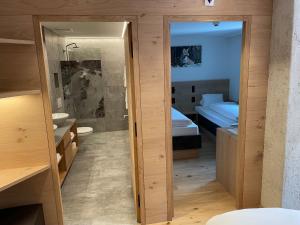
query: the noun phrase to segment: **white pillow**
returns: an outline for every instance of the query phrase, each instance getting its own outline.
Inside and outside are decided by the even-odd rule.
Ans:
[[[215,103],[224,102],[223,98],[223,94],[203,94],[202,97],[202,101],[201,99],[200,103],[202,106],[207,107],[212,104]]]

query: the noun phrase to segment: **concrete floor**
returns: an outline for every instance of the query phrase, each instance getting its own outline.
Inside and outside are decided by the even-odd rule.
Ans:
[[[114,132],[95,133],[81,141],[80,149],[62,189],[65,221],[65,225],[136,225],[134,205],[131,184],[130,155],[128,139],[128,131],[118,131]],[[175,217],[173,221],[168,224],[173,225],[190,225],[195,224],[204,225],[208,219],[215,215],[230,211],[235,209],[235,201],[215,179],[216,164],[215,163],[215,141],[203,135],[203,146],[200,152],[199,158],[190,160],[180,160],[174,162],[174,195]],[[156,225],[164,225],[168,223],[164,222]]]
[[[65,225],[131,225],[136,224],[136,220],[132,190],[131,181],[131,168],[130,149],[128,137],[128,131],[115,131],[113,132],[103,132],[95,133],[80,140],[80,149],[62,188],[62,193]]]

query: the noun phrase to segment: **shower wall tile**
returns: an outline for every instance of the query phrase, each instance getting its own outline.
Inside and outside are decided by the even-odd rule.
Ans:
[[[82,119],[91,118],[105,118],[104,91],[104,84],[103,77],[101,71],[101,60],[84,60],[76,61],[72,60],[70,61],[63,61],[61,62],[64,90],[64,95],[65,99],[67,112],[74,116],[78,120]]]
[[[105,85],[106,87],[109,86],[119,86],[119,88],[121,83],[123,88],[124,86],[124,80],[123,76],[119,76],[124,72],[111,71],[109,77],[106,77],[105,81]]]
[[[125,62],[124,55],[124,44],[122,39],[100,39],[92,38],[94,39],[67,38],[66,43],[74,42],[80,47],[77,49],[73,49],[69,52],[70,60],[76,61],[93,60],[101,60],[102,84],[90,87],[86,90],[94,96],[98,96],[103,94],[104,100],[104,108],[105,114],[104,118],[93,118],[93,110],[98,103],[95,99],[91,100],[84,100],[85,102],[84,107],[76,111],[82,112],[78,121],[78,125],[91,126],[97,131],[112,131],[128,129],[128,119],[123,116],[127,114],[125,99],[124,74],[124,66]],[[76,98],[68,105],[68,108],[72,108],[72,104],[75,104],[80,99]],[[80,87],[78,89],[77,97],[80,91]],[[78,112],[74,112],[75,115]]]
[[[106,86],[105,89],[105,93],[104,91],[105,98],[111,100],[115,100],[123,98],[122,101],[125,97],[125,88],[122,86]]]
[[[60,62],[62,60],[64,60],[64,53],[63,53],[65,42],[64,38],[60,36],[54,32],[48,29],[44,28],[43,31],[45,39],[45,44],[47,52],[47,56],[49,69],[49,75],[47,78],[49,93],[50,98],[52,105],[52,111],[55,112],[64,112],[63,90],[62,79],[62,75],[61,71]],[[55,79],[54,74],[56,73],[58,77],[58,81],[59,86],[57,88],[55,84]],[[62,107],[58,107],[57,101],[58,97],[62,99]]]
[[[116,118],[114,113],[109,113],[107,116],[107,121],[109,121],[109,123],[106,123],[106,131],[110,131],[123,130],[128,129],[128,120],[123,118],[123,115],[117,114],[120,116]]]

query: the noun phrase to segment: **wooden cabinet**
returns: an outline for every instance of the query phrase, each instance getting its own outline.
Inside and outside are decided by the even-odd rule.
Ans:
[[[217,141],[216,156],[217,172],[216,170],[217,181],[221,183],[229,193],[235,197],[236,196],[237,184],[237,134],[232,133],[232,132],[225,128],[218,128],[217,131]]]
[[[44,215],[43,210],[43,206],[40,204],[37,204],[33,205],[29,205],[16,207],[12,208],[2,209],[0,211],[0,218],[1,224],[12,225],[45,225]]]
[[[69,119],[71,120],[67,120],[64,126],[60,127],[55,131],[56,149],[57,153],[61,155],[61,159],[57,161],[58,165],[60,180],[61,185],[62,185],[73,162],[75,157],[78,150],[79,141],[78,138],[76,120],[74,119]],[[71,133],[73,133],[73,136],[71,136]]]
[[[1,16],[0,21],[1,32],[0,41],[0,113],[1,118],[0,123],[1,130],[0,135],[0,150],[1,154],[0,161],[0,208],[4,208],[32,204],[41,204],[45,218],[45,223],[51,225],[61,225],[63,224],[60,188],[57,182],[57,169],[53,157],[55,157],[54,149],[49,144],[51,140],[48,135],[47,130],[50,126],[47,126],[45,115],[45,104],[41,90],[40,70],[38,65],[35,42],[33,40],[33,32],[29,35],[25,34],[32,26],[32,16],[19,17],[13,16]],[[25,38],[25,40],[15,39],[7,39],[8,37],[13,38]],[[7,224],[1,217],[0,224]],[[18,224],[21,224],[18,217],[16,217]],[[13,30],[21,28],[18,33]]]

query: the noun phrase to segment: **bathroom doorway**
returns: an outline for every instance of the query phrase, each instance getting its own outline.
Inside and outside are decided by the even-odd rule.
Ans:
[[[138,173],[138,138],[140,134],[139,111],[138,105],[139,97],[136,93],[139,88],[136,45],[133,39],[136,38],[136,24],[134,19],[129,17],[104,17],[98,18],[80,17],[35,17],[37,47],[43,92],[43,97],[46,110],[49,137],[49,143],[56,155],[55,159],[58,164],[59,185],[61,185],[65,224],[90,223],[100,221],[116,225],[129,224],[140,221],[142,212],[140,200],[142,196],[139,190],[140,183]]]

